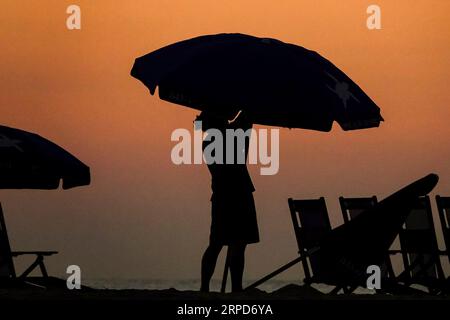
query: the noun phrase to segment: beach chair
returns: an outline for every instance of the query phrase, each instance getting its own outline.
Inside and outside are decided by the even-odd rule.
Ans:
[[[444,240],[446,248],[446,254],[450,262],[450,197],[442,197],[438,195],[436,197],[436,202],[440,219],[443,235]]]
[[[288,203],[298,248],[298,253],[301,255],[318,245],[318,244],[325,234],[331,231],[331,226],[326,205],[325,199],[322,197],[318,199],[296,200],[289,198]],[[312,256],[301,261],[305,276],[304,283],[307,284],[322,282],[324,279],[320,275],[320,262],[317,257]],[[227,255],[222,283],[221,292],[225,292],[226,279],[229,255]]]
[[[1,203],[0,204],[0,286],[3,284],[9,285],[21,282],[25,280],[28,282],[41,284],[50,278],[48,275],[44,262],[44,257],[57,254],[57,251],[12,251],[10,245],[5,220],[3,214]],[[36,257],[34,261],[24,272],[17,276],[14,265],[13,258],[17,257],[25,255],[33,255]],[[34,277],[30,278],[29,276],[37,267],[40,271],[43,277]]]
[[[362,212],[373,207],[378,202],[376,196],[369,197],[347,198],[340,196],[339,201],[343,217],[344,223],[348,222],[357,216]]]
[[[318,199],[295,199],[289,198],[288,203],[298,249],[299,257],[277,270],[267,277],[271,277],[289,268],[293,265],[301,262],[304,272],[304,281],[305,285],[310,285],[314,283],[324,283],[335,287],[330,293],[338,293],[342,288],[345,293],[351,293],[357,286],[348,286],[337,277],[333,270],[326,266],[326,262],[322,261],[323,256],[316,253],[322,240],[331,232],[332,228],[330,222],[326,205],[325,199],[322,197]]]
[[[323,237],[332,230],[326,205],[325,199],[322,197],[318,199],[300,200],[288,199],[288,203],[299,253],[301,256],[309,250],[318,246]],[[321,271],[320,261],[315,255],[311,255],[306,259],[302,260],[302,264],[305,276],[304,281],[305,284],[310,284],[314,282],[323,282]]]
[[[398,280],[407,284],[419,284],[427,287],[430,293],[438,293],[442,284],[444,283],[445,278],[440,260],[440,255],[444,253],[439,250],[433,220],[430,200],[428,196],[423,196],[416,201],[403,226],[399,234],[404,271],[398,276]]]
[[[341,210],[343,217],[344,223],[347,223],[358,216],[358,215],[366,210],[373,208],[378,202],[377,198],[376,196],[368,197],[346,198],[341,196],[339,199]],[[389,252],[387,252],[385,261],[380,267],[381,271],[381,275],[383,279],[389,278],[394,279],[395,275],[390,258]],[[397,250],[389,251],[393,254],[399,253],[398,249]]]
[[[382,264],[386,258],[386,254],[397,236],[419,197],[428,194],[436,185],[438,181],[438,175],[430,174],[408,185],[379,202],[371,208],[361,213],[350,221],[336,228],[331,230],[328,219],[323,222],[324,200],[318,199],[314,210],[306,210],[316,213],[311,220],[306,219],[301,220],[303,210],[296,208],[302,202],[289,201],[292,207],[291,214],[294,225],[294,229],[299,249],[299,256],[281,267],[248,286],[245,290],[252,289],[301,262],[305,268],[305,283],[311,283],[317,281],[336,286],[330,293],[336,293],[342,289],[346,292],[351,292],[359,286],[366,286],[368,277],[367,271],[369,266]],[[304,232],[306,225],[301,223],[308,220],[308,226],[314,228],[315,232]],[[307,267],[304,261],[311,261]],[[312,274],[307,275],[310,270]]]

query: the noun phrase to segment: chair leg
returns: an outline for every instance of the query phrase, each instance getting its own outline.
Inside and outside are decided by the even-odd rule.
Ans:
[[[231,257],[230,253],[230,249],[228,248],[226,257],[225,264],[224,268],[222,281],[220,293],[225,293],[226,291],[226,287],[228,275],[228,273],[230,262]]]
[[[386,259],[387,273],[388,277],[395,278],[395,273],[393,269],[392,262],[391,264],[390,258],[388,255]]]
[[[43,260],[44,260],[44,257],[41,255],[37,255],[36,260],[18,277],[22,279],[28,276],[36,267],[40,267],[40,269],[44,278],[47,278],[48,276]]]
[[[44,263],[44,259],[42,258],[39,263],[39,266],[44,279],[48,278],[48,274]]]
[[[405,283],[411,280],[410,272],[421,263],[420,260],[421,259],[415,259],[411,264],[407,265],[405,269],[395,278],[398,281],[404,281]]]
[[[352,294],[358,287],[358,285],[354,284],[350,286],[349,285],[348,290],[347,288],[349,294]]]
[[[301,261],[306,257],[304,256],[300,256],[281,267],[264,277],[250,285],[246,288],[244,290],[255,288],[261,284],[269,280],[284,271],[290,268]]]
[[[336,286],[333,290],[329,292],[330,295],[334,295],[338,294],[338,293],[342,288],[344,291],[345,294],[346,292],[346,287],[338,286]]]

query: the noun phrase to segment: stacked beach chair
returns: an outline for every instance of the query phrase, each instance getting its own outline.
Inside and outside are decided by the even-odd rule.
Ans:
[[[361,198],[348,198],[340,197],[339,201],[344,222],[341,226],[332,229],[330,222],[325,199],[288,199],[289,207],[298,249],[299,256],[251,285],[247,288],[254,288],[300,262],[304,271],[304,283],[308,285],[315,283],[322,283],[334,286],[330,293],[344,292],[351,293],[359,286],[365,286],[367,278],[366,267],[372,264],[378,265],[381,271],[382,287],[381,292],[395,293],[416,293],[415,284],[425,287],[430,294],[448,293],[450,280],[445,276],[441,263],[441,256],[447,256],[450,262],[450,197],[437,196],[436,201],[446,249],[439,250],[432,213],[431,202],[428,194],[434,187],[437,182],[437,176],[429,175],[411,184],[379,202],[376,196]],[[402,271],[395,275],[391,261],[391,255],[401,255]],[[398,236],[401,248],[391,251],[391,245]]]

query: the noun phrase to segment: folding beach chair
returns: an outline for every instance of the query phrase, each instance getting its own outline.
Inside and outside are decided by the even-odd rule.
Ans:
[[[323,256],[316,253],[321,242],[332,230],[326,205],[325,199],[322,197],[318,199],[309,199],[295,200],[289,197],[288,201],[290,213],[298,248],[299,258],[295,259],[266,277],[268,279],[298,263],[301,261],[305,277],[303,281],[307,286],[313,283],[324,283],[330,285],[335,286],[331,293],[336,293],[342,288],[347,294],[354,290],[356,286],[352,288],[343,283],[337,278],[335,273],[329,268],[325,266],[326,262],[322,261]],[[252,287],[258,286],[256,282]],[[261,281],[265,282],[264,277]]]
[[[443,234],[443,236],[446,248],[446,254],[450,262],[450,197],[442,197],[438,195],[436,197],[436,201],[439,215]]]
[[[357,286],[365,286],[368,277],[367,268],[372,265],[381,265],[386,258],[386,254],[399,232],[418,198],[429,193],[438,182],[438,175],[430,174],[401,189],[360,214],[349,222],[331,230],[328,219],[323,219],[325,210],[324,201],[320,199],[312,206],[308,203],[307,210],[298,209],[304,204],[290,199],[291,215],[299,249],[299,256],[276,270],[247,287],[246,290],[256,287],[302,261],[305,270],[305,283],[320,282],[335,285],[331,293],[336,293],[341,289],[347,292],[352,292]],[[312,228],[314,232],[307,232],[305,228]],[[303,212],[309,212],[304,215],[311,218],[302,218]],[[307,266],[304,261],[310,262]]]
[[[347,198],[340,196],[339,201],[344,221],[344,223],[347,223],[358,216],[358,215],[366,210],[373,208],[378,202],[376,196],[369,197]],[[385,261],[380,267],[381,271],[381,275],[384,279],[388,278],[394,279],[395,275],[390,258],[389,251],[386,255]],[[399,253],[396,251],[392,251],[392,253]]]
[[[288,199],[289,208],[298,247],[298,252],[301,256],[309,250],[317,247],[325,235],[331,231],[331,226],[326,205],[325,199],[322,197],[318,199],[304,200],[295,200],[291,198]],[[317,256],[311,255],[306,259],[302,260],[302,264],[305,276],[304,283],[309,284],[315,282],[321,282],[321,274],[320,261]]]
[[[44,257],[56,254],[58,253],[55,251],[11,251],[5,220],[3,214],[2,208],[0,203],[0,285],[9,283],[9,284],[24,280],[29,280],[33,283],[41,283],[49,278],[44,262]],[[13,259],[13,257],[23,256],[24,255],[35,255],[36,258],[32,264],[19,276],[16,275]],[[40,279],[36,277],[29,278],[30,273],[37,268],[39,268],[42,275]]]
[[[440,260],[440,256],[441,252],[438,247],[432,214],[430,200],[428,196],[424,196],[419,198],[415,203],[413,208],[406,219],[405,223],[399,234],[401,249],[404,267],[404,271],[399,275],[398,280],[409,284],[415,283],[423,285],[427,287],[432,294],[438,291],[445,278]]]

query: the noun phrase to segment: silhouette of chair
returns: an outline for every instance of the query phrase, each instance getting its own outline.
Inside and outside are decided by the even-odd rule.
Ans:
[[[12,283],[23,280],[28,279],[33,280],[30,282],[43,283],[39,280],[45,280],[49,279],[46,268],[44,264],[44,257],[53,255],[59,253],[56,251],[11,251],[6,225],[1,204],[0,202],[0,281],[3,283]],[[13,259],[13,257],[23,256],[24,255],[35,255],[36,258],[32,264],[19,276],[16,275]],[[31,279],[28,277],[34,269],[39,268],[42,274],[42,279],[34,277]]]
[[[414,283],[423,285],[427,287],[431,293],[436,293],[445,278],[440,260],[440,256],[443,252],[439,250],[433,221],[432,212],[429,196],[422,196],[416,201],[414,207],[406,218],[405,223],[400,231],[399,236],[404,267],[404,271],[398,276],[398,280],[408,284]]]
[[[450,197],[442,197],[438,195],[436,197],[436,202],[440,219],[443,235],[444,240],[446,248],[446,254],[450,262]]]
[[[310,261],[312,273],[308,277],[309,265],[305,272],[305,282],[310,283],[317,281],[337,286],[330,293],[336,293],[342,288],[346,292],[352,292],[357,286],[367,286],[367,271],[369,266],[380,265],[385,261],[387,252],[402,228],[411,211],[420,197],[429,193],[436,185],[439,179],[436,174],[430,174],[406,186],[379,202],[350,221],[331,230],[328,217],[324,218],[326,208],[324,199],[315,200],[316,204],[314,210],[308,210],[304,212],[315,212],[315,215],[306,214],[310,219],[301,218],[304,211],[296,208],[303,203],[289,200],[292,219],[299,249],[299,256],[281,267],[248,286],[245,290],[254,288],[265,282],[300,262],[305,266],[305,261]],[[313,228],[314,232],[307,233],[305,227]],[[389,285],[397,286],[397,282],[391,280]],[[306,225],[301,223],[308,221]]]
[[[332,230],[326,205],[325,199],[322,197],[318,199],[304,200],[295,200],[289,197],[288,201],[290,212],[295,234],[298,248],[300,255],[317,246],[326,234]],[[302,261],[305,276],[304,283],[309,284],[315,282],[321,282],[320,263],[316,256],[312,255]]]
[[[361,213],[369,209],[374,207],[378,202],[377,197],[375,196],[369,197],[347,198],[340,196],[339,201],[343,217],[344,223],[347,223],[358,216]],[[392,250],[387,253],[385,262],[380,266],[381,272],[381,276],[385,279],[389,277],[392,279],[396,278],[394,273],[389,253],[395,254],[401,252],[397,250]]]
[[[332,231],[325,200],[323,197],[318,199],[309,199],[295,200],[291,198],[288,199],[289,208],[300,257],[290,262],[252,285],[254,287],[280,273],[301,261],[305,277],[303,282],[307,285],[314,283],[325,283],[336,287],[330,293],[336,293],[342,288],[346,294],[352,292],[357,286],[348,286],[337,278],[335,273],[330,268],[326,267],[322,260],[323,256],[315,253],[324,237]]]

